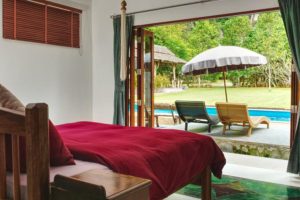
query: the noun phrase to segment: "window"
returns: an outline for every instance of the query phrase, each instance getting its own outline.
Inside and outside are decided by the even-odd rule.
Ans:
[[[80,46],[80,18],[81,10],[46,1],[41,2],[20,0],[3,0],[3,38],[18,40],[35,42],[58,45],[79,48]]]

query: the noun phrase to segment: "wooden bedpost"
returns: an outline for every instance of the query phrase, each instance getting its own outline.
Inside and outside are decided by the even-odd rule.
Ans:
[[[0,107],[0,199],[7,199],[6,188],[7,190],[6,175],[6,149],[6,145],[5,135],[12,136],[12,144],[13,176],[13,199],[17,200],[20,199],[20,186],[19,182],[20,178],[19,165],[19,158],[18,151],[19,153],[18,140],[18,136],[24,136],[25,128],[25,120],[24,113]]]
[[[27,199],[32,200],[49,200],[49,156],[48,121],[48,108],[47,104],[40,103],[42,104],[29,104],[26,108],[26,117],[25,121],[26,135],[26,143],[27,180],[28,185],[27,192]]]
[[[202,194],[201,199],[204,200],[211,200],[211,171],[209,167],[208,167],[202,172],[201,177],[201,182]]]

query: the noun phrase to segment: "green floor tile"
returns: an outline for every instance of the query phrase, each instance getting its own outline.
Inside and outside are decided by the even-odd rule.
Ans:
[[[212,178],[213,188],[212,192],[212,196],[214,200],[300,200],[300,188],[293,187],[277,184],[263,182],[246,179],[238,178],[227,176],[223,176],[223,179]],[[193,197],[199,198],[201,195],[201,187],[194,185],[188,185],[177,192],[177,193]]]

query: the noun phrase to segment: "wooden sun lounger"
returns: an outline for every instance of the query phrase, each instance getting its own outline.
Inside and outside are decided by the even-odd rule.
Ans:
[[[25,113],[3,108],[0,107],[0,199],[7,199],[6,164],[7,160],[5,150],[6,143],[5,138],[6,134],[12,136],[13,162],[13,196],[12,200],[20,200],[21,198],[19,152],[19,137],[22,136],[26,137],[26,146],[27,152],[26,156],[27,168],[27,200],[74,200],[74,196],[78,200],[102,200],[105,195],[105,188],[78,180],[71,178],[65,177],[60,185],[65,194],[71,194],[73,195],[61,196],[57,193],[51,197],[51,192],[58,190],[51,190],[49,180],[49,148],[48,125],[48,105],[41,103],[43,104],[29,104],[26,108],[26,112]],[[208,167],[186,184],[193,183],[198,184],[202,186],[202,200],[211,200],[211,169]],[[83,194],[88,194],[87,193],[96,198],[89,199]],[[130,200],[141,200],[138,196],[137,198]],[[97,194],[96,196],[91,194]]]
[[[258,125],[262,124],[266,124],[269,129],[270,119],[264,116],[256,117],[250,117],[248,112],[248,108],[246,104],[228,103],[216,103],[216,107],[220,120],[223,124],[223,134],[225,134],[228,125],[229,129],[232,124],[241,124],[244,126],[249,126],[248,132],[248,136],[251,136],[252,132],[252,129],[257,127]]]
[[[165,103],[158,103],[160,104],[155,104],[154,107],[155,109],[159,109],[166,110],[170,111],[170,113],[154,113],[154,115],[156,122],[156,127],[160,127],[159,122],[159,117],[171,117],[173,119],[174,125],[182,123],[181,122],[181,120],[179,116],[175,113],[176,109],[175,105],[173,105]]]

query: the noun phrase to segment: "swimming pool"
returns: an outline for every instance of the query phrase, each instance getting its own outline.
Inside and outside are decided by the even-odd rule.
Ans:
[[[271,121],[282,122],[290,122],[290,111],[286,110],[277,110],[259,109],[249,109],[249,112],[250,116],[265,116],[271,119]],[[217,115],[217,112],[215,107],[207,107],[207,111],[209,115]],[[159,114],[160,113],[167,114],[171,114],[171,110],[155,109],[155,113]]]

